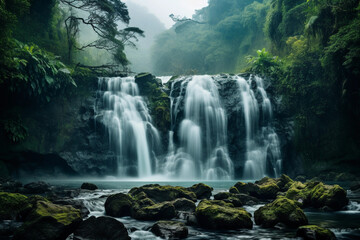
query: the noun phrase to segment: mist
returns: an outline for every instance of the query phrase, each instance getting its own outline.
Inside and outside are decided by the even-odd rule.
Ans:
[[[136,43],[136,49],[128,46],[124,49],[127,57],[131,63],[130,66],[130,70],[134,72],[153,72],[153,66],[151,58],[151,48],[154,43],[155,37],[159,34],[166,30],[165,25],[153,14],[149,12],[147,8],[130,1],[126,2],[129,11],[130,19],[130,26],[134,26],[138,27],[144,31],[145,37],[141,38]]]

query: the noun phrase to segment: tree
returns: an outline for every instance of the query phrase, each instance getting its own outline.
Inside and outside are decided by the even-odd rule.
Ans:
[[[87,12],[88,16],[84,18],[77,15],[72,10],[70,15],[66,18],[65,23],[68,41],[68,61],[71,62],[72,49],[83,50],[87,48],[93,48],[102,49],[110,52],[113,56],[113,60],[124,67],[129,63],[124,52],[125,45],[135,47],[134,41],[137,41],[139,36],[144,36],[143,31],[136,27],[127,27],[119,30],[118,23],[129,24],[130,19],[127,7],[124,3],[119,0],[60,0],[60,2],[71,8]],[[75,40],[79,33],[79,24],[84,24],[91,27],[92,30],[98,35],[98,39],[82,46],[78,46]]]

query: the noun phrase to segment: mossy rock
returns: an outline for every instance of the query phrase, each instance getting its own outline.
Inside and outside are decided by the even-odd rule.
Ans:
[[[196,206],[194,202],[185,198],[179,198],[181,199],[177,199],[171,203],[174,205],[176,211],[194,212],[196,208]]]
[[[135,196],[143,192],[145,193],[147,197],[154,201],[156,203],[160,203],[166,201],[173,201],[178,198],[185,198],[190,200],[196,202],[197,199],[196,194],[183,187],[165,186],[161,186],[157,184],[151,184],[149,185],[145,185],[141,187],[137,188],[137,187],[130,190],[129,193],[133,196]]]
[[[170,202],[162,202],[164,203],[153,204],[155,205],[140,208],[138,209],[134,209],[133,214],[132,212],[132,217],[139,220],[146,220],[151,221],[162,220],[166,220],[174,218],[176,215],[175,209],[174,205]]]
[[[251,214],[240,208],[235,208],[233,204],[218,200],[202,200],[197,207],[195,212],[197,220],[200,226],[204,228],[215,229],[239,229],[244,228],[251,229],[253,225],[251,218]]]
[[[129,195],[121,193],[117,193],[119,194],[115,194],[108,197],[105,203],[105,211],[107,215],[115,217],[119,217],[130,216],[131,214],[131,208],[133,207],[134,203],[134,199]]]
[[[68,205],[63,206],[54,204],[48,201],[37,201],[37,202],[31,214],[27,217],[26,221],[32,221],[42,217],[49,216],[53,218],[58,222],[66,226],[71,224],[74,222],[81,220],[80,211]]]
[[[21,212],[32,206],[28,203],[28,197],[25,196],[17,193],[14,193],[0,192],[0,220],[15,220]]]
[[[348,200],[346,191],[338,185],[325,185],[324,183],[316,181],[310,181],[304,184],[300,182],[294,182],[290,187],[286,193],[286,197],[290,199],[298,201],[303,203],[304,207],[313,207],[320,208],[325,206],[330,208],[334,210],[339,210],[348,204]]]
[[[296,233],[296,237],[299,237],[305,240],[336,240],[336,237],[334,233],[328,229],[324,228],[314,225],[305,225],[307,226],[303,226],[299,227]]]
[[[296,227],[308,224],[308,221],[304,213],[295,201],[288,199],[284,197],[279,197],[274,201],[264,206],[255,211],[254,216],[256,224],[265,227],[274,227],[277,223],[282,223],[290,227]]]
[[[20,229],[16,233],[14,236],[14,240],[28,240],[32,239],[45,240],[56,240],[65,239],[69,234],[75,230],[78,225],[82,220],[80,215],[80,211],[70,206],[62,206],[54,204],[48,201],[40,201],[36,201],[36,203],[31,213],[27,216],[26,221]]]
[[[203,183],[197,183],[199,184],[194,184],[194,185],[186,189],[188,190],[195,193],[198,200],[199,199],[209,199],[211,197],[213,188]]]
[[[238,194],[240,193],[238,189],[237,188],[233,186],[233,188],[232,186],[229,190],[229,193]]]
[[[279,178],[273,178],[265,177],[260,180],[254,183],[250,183],[238,182],[232,187],[228,190],[232,193],[248,194],[254,197],[261,199],[275,199],[280,191],[286,192],[294,181],[289,177],[284,174]]]
[[[140,95],[145,97],[148,101],[148,105],[152,118],[157,129],[163,133],[167,132],[170,126],[171,121],[170,112],[170,99],[167,93],[161,89],[162,85],[160,78],[159,80],[153,75],[149,73],[141,73],[135,76],[135,81],[139,87]]]

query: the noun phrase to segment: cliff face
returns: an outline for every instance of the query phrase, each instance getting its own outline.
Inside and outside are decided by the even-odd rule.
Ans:
[[[10,174],[17,177],[38,176],[44,175],[47,176],[75,175],[79,174],[84,175],[100,175],[111,174],[113,168],[110,163],[115,159],[114,154],[108,152],[107,141],[104,141],[104,133],[101,128],[95,131],[94,112],[94,103],[96,98],[97,78],[89,76],[78,80],[78,87],[72,90],[73,92],[66,97],[57,97],[47,104],[43,105],[28,106],[24,107],[20,105],[10,111],[16,111],[21,118],[22,125],[27,129],[27,136],[24,141],[15,144],[10,142],[5,136],[5,134],[1,134],[1,138],[0,159],[10,172]]]

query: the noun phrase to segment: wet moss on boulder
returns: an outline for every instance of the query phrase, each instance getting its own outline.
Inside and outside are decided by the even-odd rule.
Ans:
[[[253,225],[251,218],[251,214],[247,212],[241,208],[235,208],[233,204],[218,200],[202,200],[197,207],[195,214],[199,225],[204,228],[215,229],[239,229],[244,228],[251,229]]]
[[[303,226],[299,227],[296,233],[296,237],[299,237],[305,240],[336,240],[336,237],[334,233],[328,229],[324,228],[314,225],[305,225],[307,226]]]
[[[161,186],[158,184],[148,184],[150,185],[145,185],[141,187],[136,187],[131,189],[129,192],[130,195],[135,196],[143,192],[147,195],[146,196],[156,203],[160,203],[166,201],[172,201],[179,198],[185,198],[190,200],[196,202],[197,199],[196,194],[183,187],[173,186]]]
[[[62,206],[54,204],[48,201],[40,201],[40,199],[34,199],[35,203],[31,212],[26,218],[25,222],[19,230],[18,230],[14,236],[14,240],[28,240],[32,239],[45,240],[55,240],[66,239],[67,236],[75,230],[82,220],[80,215],[80,211],[70,206]]]
[[[255,211],[254,216],[256,224],[265,227],[274,227],[277,223],[282,223],[290,227],[296,227],[308,224],[308,221],[302,209],[299,207],[297,202],[283,197],[279,197],[274,201],[264,206]]]
[[[198,200],[199,199],[209,199],[211,197],[213,188],[203,183],[197,183],[199,184],[194,184],[194,185],[186,189],[188,190],[195,193]]]
[[[18,217],[20,213],[31,206],[28,201],[28,197],[25,196],[17,193],[14,193],[0,192],[0,220],[14,220]]]
[[[304,207],[315,207],[317,208],[328,207],[334,210],[339,210],[348,204],[349,200],[348,200],[346,191],[338,185],[325,185],[324,183],[317,181],[311,181],[304,184],[300,182],[294,182],[290,187],[286,193],[286,197],[290,199],[295,200],[302,203]]]
[[[160,203],[136,209],[135,207],[133,210],[132,217],[139,220],[147,220],[149,221],[164,220],[175,218],[176,214],[174,205],[170,202],[162,202],[164,203]]]

